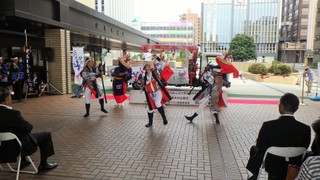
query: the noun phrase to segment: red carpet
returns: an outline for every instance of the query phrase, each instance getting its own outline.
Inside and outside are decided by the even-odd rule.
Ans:
[[[261,99],[228,99],[228,103],[232,103],[245,104],[262,104],[277,105],[279,104],[279,100],[262,99]]]
[[[279,104],[279,100],[275,99],[228,99],[228,103],[233,104],[231,103],[240,104],[264,104],[273,105],[277,105]],[[109,94],[106,95],[107,99],[111,100],[114,99],[113,95]],[[92,95],[91,98],[94,99],[96,98]],[[129,98],[126,100],[130,100],[130,96],[126,96]]]
[[[112,99],[110,100],[114,99],[114,96],[110,94],[107,94],[106,97],[108,99]],[[95,95],[91,95],[91,99],[95,99],[97,98],[93,96]],[[127,99],[128,98],[127,100],[129,100],[130,98],[131,97],[127,95]]]

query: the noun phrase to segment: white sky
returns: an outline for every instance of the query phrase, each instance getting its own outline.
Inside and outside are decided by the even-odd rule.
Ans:
[[[133,0],[135,1],[134,10],[135,17],[139,19],[141,23],[142,22],[179,22],[179,15],[183,14],[187,12],[187,9],[191,9],[192,14],[193,13],[197,13],[200,18],[201,4],[204,0]]]

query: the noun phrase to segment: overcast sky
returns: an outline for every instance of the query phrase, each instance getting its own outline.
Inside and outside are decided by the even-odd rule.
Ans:
[[[179,15],[183,14],[187,12],[187,9],[191,9],[192,14],[193,13],[198,13],[198,16],[200,16],[201,4],[204,0],[135,0],[135,5],[134,9],[135,17],[136,17],[142,22],[179,22]]]

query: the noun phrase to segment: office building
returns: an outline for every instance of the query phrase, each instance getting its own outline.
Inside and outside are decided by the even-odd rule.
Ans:
[[[155,38],[160,41],[166,44],[179,45],[194,45],[194,28],[193,23],[181,22],[142,22],[141,25],[141,31],[144,33],[149,35],[153,38]]]
[[[224,53],[229,49],[232,38],[238,34],[246,34],[253,37],[257,46],[257,61],[268,62],[274,60],[277,56],[277,51],[279,18],[279,2],[276,0],[209,0],[202,4],[202,48],[204,52],[213,52]]]
[[[309,9],[309,5],[313,8],[312,4],[314,5],[316,0],[282,0],[281,12],[281,25],[279,42],[281,46],[279,54],[279,58],[283,62],[299,63],[303,63],[305,58],[307,59],[306,63],[312,63],[312,56],[311,49],[313,49],[313,45],[314,27],[315,19],[313,9]],[[306,53],[308,48],[310,50]]]
[[[197,16],[199,15],[197,13],[193,13],[192,14],[191,9],[188,9],[186,14],[184,14],[180,15],[180,21],[183,22],[188,22],[193,23],[194,27],[194,45],[200,45],[201,43],[201,18]]]

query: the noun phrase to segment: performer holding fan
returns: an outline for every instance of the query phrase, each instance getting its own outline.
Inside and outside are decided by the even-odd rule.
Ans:
[[[156,69],[152,68],[151,64],[147,63],[144,68],[145,72],[146,71],[144,76],[141,80],[141,82],[144,86],[143,89],[145,93],[148,106],[148,110],[147,111],[148,113],[149,123],[144,126],[149,127],[153,126],[153,117],[154,109],[158,109],[158,110],[161,115],[163,120],[163,124],[165,125],[168,123],[163,106],[164,102],[163,99],[172,100],[170,99],[172,99],[167,90],[164,86],[160,80],[160,77]],[[167,97],[163,98],[163,95]]]

